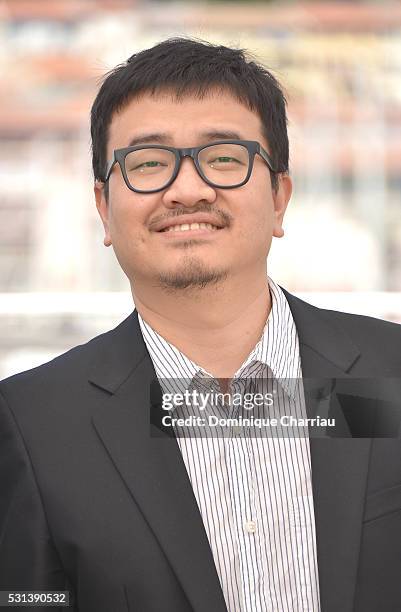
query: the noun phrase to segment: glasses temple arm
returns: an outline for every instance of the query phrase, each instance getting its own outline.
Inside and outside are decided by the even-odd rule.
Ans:
[[[103,182],[106,183],[110,177],[111,171],[117,160],[114,158],[113,160],[109,161],[106,167],[105,175],[104,175],[105,177]]]
[[[264,160],[265,160],[269,167],[272,172],[274,173],[278,172],[275,169],[272,158],[271,157],[264,148],[260,145],[260,148],[259,153]]]

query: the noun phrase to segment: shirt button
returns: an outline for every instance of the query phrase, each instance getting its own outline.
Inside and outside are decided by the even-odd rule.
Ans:
[[[256,532],[256,522],[252,520],[245,522],[245,528],[247,532],[251,534]]]
[[[240,437],[242,434],[242,426],[236,425],[235,425],[231,427],[232,432],[232,436],[235,437]]]

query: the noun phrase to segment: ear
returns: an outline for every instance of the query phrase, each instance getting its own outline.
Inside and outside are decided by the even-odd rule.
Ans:
[[[100,181],[95,181],[94,187],[94,191],[97,209],[102,221],[105,230],[104,243],[105,246],[111,246],[112,243],[109,228],[109,206],[105,196],[105,184]]]
[[[278,175],[278,187],[276,191],[273,191],[274,213],[273,236],[279,238],[284,236],[284,230],[282,226],[284,215],[292,193],[292,181],[288,174],[283,173]]]

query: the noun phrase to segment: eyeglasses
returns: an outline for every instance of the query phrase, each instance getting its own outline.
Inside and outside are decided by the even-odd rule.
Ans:
[[[257,141],[235,140],[226,140],[191,148],[177,148],[159,145],[133,146],[115,150],[114,157],[107,165],[104,183],[108,181],[112,170],[115,164],[119,164],[125,183],[130,190],[139,193],[153,193],[161,191],[171,185],[176,178],[180,169],[181,161],[184,157],[191,157],[200,176],[208,185],[222,189],[229,189],[239,187],[247,183],[251,175],[256,153],[262,158],[272,173],[276,173],[271,157],[263,147]]]

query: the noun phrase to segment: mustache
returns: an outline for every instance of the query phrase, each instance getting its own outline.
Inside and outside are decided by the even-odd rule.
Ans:
[[[229,227],[232,223],[233,219],[232,215],[221,209],[217,208],[213,208],[208,204],[201,204],[193,208],[189,209],[187,207],[183,207],[177,208],[167,214],[161,215],[153,219],[150,225],[155,225],[161,222],[181,216],[188,215],[193,215],[199,213],[207,213],[214,216],[219,219],[219,220],[223,226]]]

